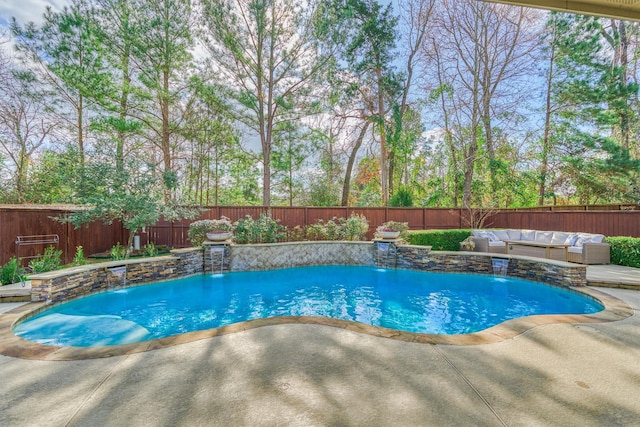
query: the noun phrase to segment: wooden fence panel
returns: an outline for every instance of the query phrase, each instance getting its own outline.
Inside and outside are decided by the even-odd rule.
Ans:
[[[605,211],[590,210],[586,211],[544,212],[501,211],[492,216],[490,226],[496,228],[525,228],[539,230],[550,230],[595,233],[603,234],[607,236],[623,236],[640,237],[640,211]]]
[[[354,214],[362,215],[367,219],[369,226],[370,233],[369,231],[368,237],[372,237],[373,233],[376,228],[388,220],[388,208],[353,208],[348,211],[344,216],[345,218],[351,216],[352,212]]]
[[[236,207],[206,207],[198,219],[217,219],[224,215],[235,221],[247,215],[257,218],[263,213],[270,211],[273,217],[281,220],[281,224],[291,228],[315,223],[319,219],[326,221],[336,217],[348,217],[353,213],[364,214],[370,225],[369,238],[376,227],[387,221],[408,222],[411,229],[451,229],[468,227],[468,210],[456,208],[449,209],[443,208],[328,207],[274,207],[268,208],[260,206]],[[106,225],[96,222],[75,230],[72,225],[54,221],[52,217],[65,215],[70,210],[59,209],[23,207],[0,207],[0,264],[6,263],[10,257],[16,255],[16,237],[22,235],[58,234],[60,238],[59,247],[63,252],[63,259],[66,264],[72,260],[77,246],[83,246],[85,256],[107,250],[118,242],[125,243],[129,234],[120,224]],[[571,231],[599,233],[609,236],[623,236],[640,237],[640,211],[633,205],[608,205],[613,210],[604,210],[591,206],[551,207],[533,210],[511,209],[497,211],[485,221],[485,228],[523,228],[543,230]],[[161,221],[139,233],[143,245],[149,242],[176,247],[186,247],[191,245],[187,237],[190,220],[173,222]],[[30,256],[42,253],[44,249],[34,246],[21,248],[21,255]]]
[[[342,207],[307,207],[307,224],[312,224],[317,223],[318,220],[328,221],[336,217],[346,217],[350,214],[348,208]]]
[[[257,206],[250,206],[248,207],[221,207],[215,208],[219,211],[219,215],[211,219],[217,219],[223,216],[227,217],[231,219],[231,221],[235,221],[248,215],[255,219],[259,218],[260,214],[268,212],[265,207]]]
[[[425,209],[425,220],[423,229],[449,229],[462,228],[466,227],[466,223],[464,219],[466,216],[461,209],[446,209],[439,208],[435,209]]]
[[[15,242],[17,236],[57,234],[59,238],[58,249],[63,250],[62,259],[64,263],[70,263],[75,254],[77,246],[83,246],[83,250],[86,255],[107,250],[117,241],[122,241],[125,232],[119,222],[109,226],[99,223],[93,223],[75,230],[72,224],[58,222],[53,218],[65,216],[69,210],[42,208],[6,208],[0,207],[0,264],[4,264],[13,256],[18,256],[18,248]],[[20,257],[30,257],[42,254],[46,245],[20,246]]]
[[[272,217],[280,220],[279,224],[286,227],[291,228],[302,225],[307,223],[307,210],[304,208],[278,207],[273,207],[272,210]]]
[[[386,213],[386,217],[384,222],[390,221],[403,222],[407,222],[410,229],[424,229],[425,210],[421,208],[388,208]]]

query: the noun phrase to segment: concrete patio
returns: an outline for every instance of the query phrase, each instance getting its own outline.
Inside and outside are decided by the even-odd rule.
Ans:
[[[0,426],[97,426],[300,425],[375,425],[578,426],[640,426],[640,292],[626,289],[597,288],[623,300],[635,310],[633,316],[621,321],[606,323],[542,325],[500,343],[470,346],[431,345],[402,342],[319,325],[285,325],[269,326],[142,353],[100,359],[68,361],[33,361],[0,356]]]

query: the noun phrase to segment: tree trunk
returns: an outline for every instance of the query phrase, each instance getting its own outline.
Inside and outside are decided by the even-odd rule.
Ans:
[[[162,132],[161,136],[162,140],[162,147],[164,170],[164,174],[170,174],[172,170],[170,138],[170,127],[169,98],[168,100],[169,92],[169,72],[163,72],[162,92],[160,95],[160,101],[162,124]],[[171,200],[171,189],[165,185],[165,203],[169,204]]]
[[[126,45],[123,52],[121,65],[122,67],[122,77],[123,85],[120,99],[119,112],[120,127],[117,132],[116,161],[116,169],[119,176],[123,176],[124,172],[124,151],[125,141],[127,133],[125,125],[128,115],[128,99],[130,91],[131,78],[129,70],[130,54],[130,46]]]
[[[382,204],[386,206],[388,204],[389,196],[389,189],[388,182],[389,178],[388,165],[388,153],[386,143],[386,135],[384,123],[385,121],[385,109],[384,94],[381,69],[377,68],[376,73],[378,90],[377,97],[378,105],[377,105],[379,120],[378,124],[380,131],[380,163],[381,185],[381,198]]]
[[[544,199],[547,192],[546,183],[548,171],[549,156],[551,145],[550,136],[551,118],[552,114],[551,107],[551,102],[553,74],[553,69],[555,58],[555,44],[552,40],[549,62],[549,69],[547,79],[547,86],[545,118],[544,133],[543,135],[540,171],[540,182],[538,194],[538,205],[540,206],[544,205]]]
[[[346,168],[344,181],[343,183],[343,187],[341,205],[344,206],[348,206],[348,202],[350,190],[350,183],[352,171],[354,166],[358,150],[359,150],[362,144],[370,123],[369,122],[365,122],[363,127],[360,132],[352,150],[350,154]]]

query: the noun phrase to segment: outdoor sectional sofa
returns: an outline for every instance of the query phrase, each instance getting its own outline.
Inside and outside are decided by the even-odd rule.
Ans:
[[[610,245],[604,242],[605,235],[600,234],[560,232],[556,231],[542,231],[522,229],[483,229],[481,230],[472,230],[471,237],[475,244],[475,251],[504,254],[509,254],[539,257],[585,264],[610,264]]]

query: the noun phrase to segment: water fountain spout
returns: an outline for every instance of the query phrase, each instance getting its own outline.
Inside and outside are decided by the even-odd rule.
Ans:
[[[383,268],[394,268],[396,261],[396,248],[394,244],[389,242],[376,241],[376,266]]]
[[[224,264],[225,246],[210,246],[209,250],[211,267],[212,274],[214,274],[216,262],[219,262],[219,273],[217,274],[223,275]]]
[[[496,276],[500,276],[505,277],[507,276],[508,268],[508,264],[509,260],[508,259],[496,258],[492,258],[492,262],[493,274]]]
[[[107,268],[107,270],[109,273],[107,276],[107,285],[109,289],[113,288],[115,286],[114,282],[122,287],[126,286],[126,279],[127,269],[126,265],[122,266],[119,266]],[[112,281],[112,277],[116,279],[115,281]]]

